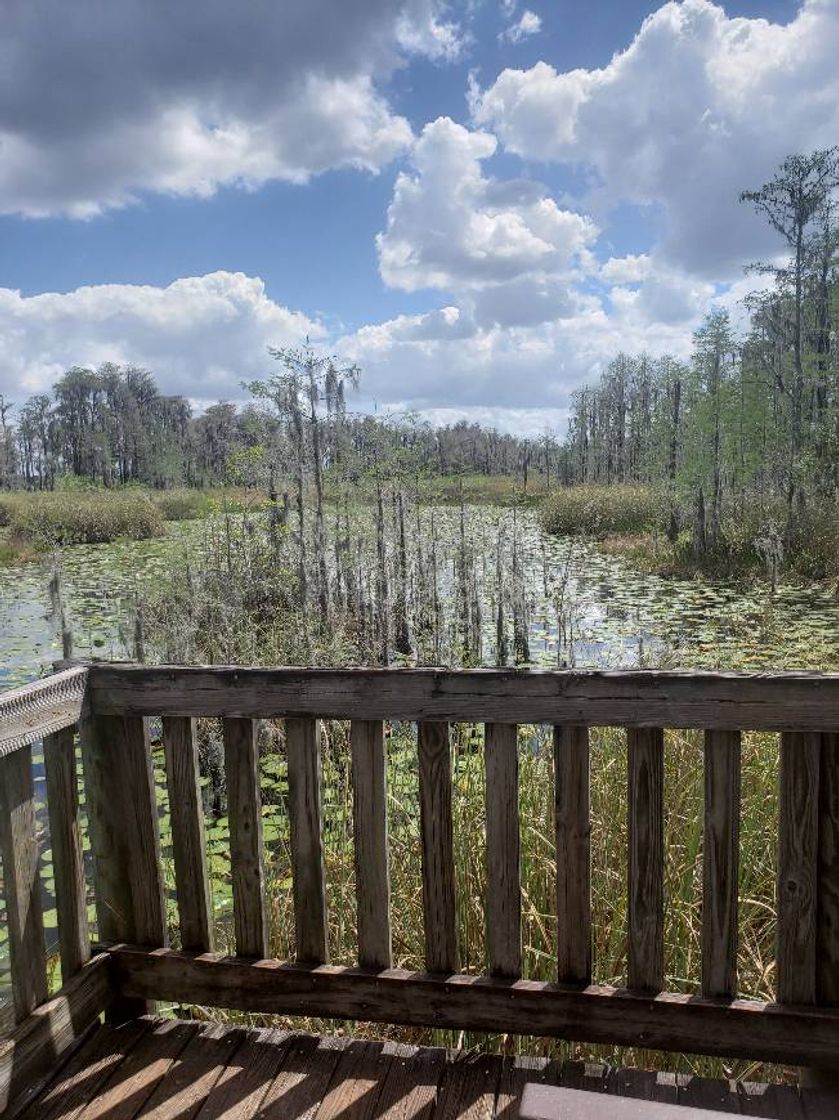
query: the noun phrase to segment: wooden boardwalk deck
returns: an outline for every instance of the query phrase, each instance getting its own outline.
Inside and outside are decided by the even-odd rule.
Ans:
[[[626,1070],[611,1071],[602,1066],[462,1054],[404,1045],[144,1017],[115,1027],[99,1026],[19,1114],[19,1120],[245,1120],[331,1120],[463,1118],[517,1120],[524,1085],[535,1082],[592,1091],[591,1106],[605,1104],[601,1094],[692,1106],[700,1109],[788,1120],[822,1120],[839,1115],[839,1098],[791,1087],[760,1086]],[[591,1116],[610,1117],[613,1111],[594,1109]]]

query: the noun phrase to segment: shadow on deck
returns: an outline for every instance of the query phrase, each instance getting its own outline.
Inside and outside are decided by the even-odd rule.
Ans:
[[[633,1070],[611,1070],[599,1065],[446,1052],[439,1048],[306,1035],[284,1031],[143,1017],[118,1026],[98,1026],[19,1114],[20,1120],[233,1120],[298,1120],[362,1120],[366,1118],[457,1118],[518,1120],[525,1085],[561,1086],[582,1092],[550,1116],[597,1120],[627,1115],[656,1117],[658,1107],[629,1112],[631,1100],[678,1105],[686,1120],[707,1110],[772,1118],[822,1120],[839,1115],[839,1100],[813,1090],[729,1082]]]

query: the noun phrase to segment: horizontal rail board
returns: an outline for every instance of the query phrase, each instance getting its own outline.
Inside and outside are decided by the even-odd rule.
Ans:
[[[25,1019],[8,1039],[0,1040],[0,1116],[12,1101],[20,1101],[21,1095],[27,1093],[31,1096],[41,1079],[54,1070],[56,1063],[85,1033],[111,1003],[112,989],[109,982],[110,958],[103,953],[84,964],[81,969],[54,997],[39,1007]]]
[[[43,737],[76,723],[81,716],[88,677],[88,667],[78,665],[19,688],[0,693],[0,757],[32,744]]]
[[[580,1041],[808,1065],[834,1062],[839,1048],[839,1009],[801,1008],[748,1001],[718,1001],[668,993],[648,997],[609,987],[563,988],[553,984],[458,975],[446,977],[395,970],[376,972],[330,966],[306,967],[271,961],[251,963],[217,955],[115,946],[111,948],[115,982],[123,996],[229,1008],[256,1013],[278,1013],[456,1029],[555,1037]]]
[[[93,710],[101,714],[268,718],[297,717],[572,724],[582,726],[610,726],[758,730],[833,731],[839,728],[839,674],[636,671],[369,669],[328,669],[143,666],[124,664],[90,667],[90,693]]]

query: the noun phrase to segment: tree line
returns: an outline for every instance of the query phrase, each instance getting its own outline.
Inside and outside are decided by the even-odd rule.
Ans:
[[[744,338],[736,338],[727,311],[714,309],[696,333],[689,361],[618,354],[597,383],[574,393],[568,440],[570,481],[606,483],[635,482],[665,483],[670,499],[670,535],[690,523],[698,551],[718,545],[724,514],[756,498],[783,503],[786,536],[791,535],[803,508],[813,501],[835,501],[839,484],[839,350],[835,326],[839,309],[839,224],[835,213],[839,183],[839,147],[786,159],[773,179],[756,190],[743,191],[741,202],[754,206],[784,239],[786,259],[750,265],[750,270],[769,276],[770,287],[748,298],[749,326]]]
[[[253,399],[243,406],[221,401],[195,416],[187,398],[161,394],[153,374],[142,368],[105,363],[96,369],[73,367],[57,380],[51,394],[35,394],[21,405],[0,395],[0,488],[53,489],[68,475],[107,487],[135,483],[161,489],[179,486],[270,485],[271,478],[293,480],[339,469],[349,477],[411,470],[438,476],[473,474],[520,476],[526,488],[530,472],[557,476],[562,452],[560,440],[550,434],[538,440],[523,439],[464,421],[436,427],[410,414],[386,416],[354,414],[346,408],[345,387],[358,382],[357,370],[350,378],[338,361],[307,348],[270,351],[281,372],[247,384]]]

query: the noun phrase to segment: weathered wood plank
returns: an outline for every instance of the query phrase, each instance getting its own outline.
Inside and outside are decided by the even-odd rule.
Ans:
[[[139,717],[115,717],[112,721],[112,756],[110,761],[113,774],[119,772],[123,783],[122,820],[123,842],[127,852],[127,862],[132,902],[134,937],[138,943],[159,946],[167,944],[167,929],[161,857],[158,813],[153,773],[148,721]]]
[[[226,667],[158,667],[102,665],[91,667],[89,690],[94,711],[116,713],[261,717],[304,716],[339,718],[467,721],[724,729],[832,731],[839,727],[839,674],[704,672],[645,670],[588,671],[385,669],[250,669]]]
[[[628,805],[629,833],[629,923],[628,984],[631,989],[657,991],[663,987],[663,812],[664,742],[662,729],[629,729],[628,734],[629,760]]]
[[[445,977],[394,970],[375,972],[329,966],[309,968],[272,961],[248,962],[212,954],[202,955],[119,946],[112,951],[117,987],[126,995],[240,1009],[244,1011],[351,1019],[418,1026],[534,1035],[690,1053],[739,1057],[795,1065],[834,1061],[839,1047],[839,1009],[791,1006],[740,1000],[710,1000],[674,993],[647,994],[597,986],[580,989],[532,981],[458,975]]]
[[[232,1059],[237,1055],[247,1035],[245,1030],[222,1024],[206,1024],[192,1037],[144,1105],[139,1115],[143,1120],[190,1120],[199,1113]]]
[[[371,1120],[382,1115],[377,1106],[380,1093],[393,1059],[392,1051],[385,1049],[384,1043],[353,1038],[342,1052],[330,1085],[317,1114],[317,1120]]]
[[[819,842],[819,784],[821,737],[815,734],[788,732],[781,736],[780,755],[779,854],[778,858],[776,984],[777,1000],[782,1003],[808,1004],[816,1001],[817,874]]]
[[[88,678],[88,668],[79,665],[16,689],[5,691],[0,696],[0,757],[32,744],[44,736],[76,723],[82,714]]]
[[[423,900],[425,935],[425,960],[427,971],[434,973],[456,972],[457,967],[457,950],[451,790],[451,766],[448,723],[423,721],[418,726],[418,748],[422,854]]]
[[[131,940],[150,945],[165,945],[167,936],[160,851],[159,829],[147,719],[139,717],[102,716],[83,721],[80,726],[87,812],[94,863],[94,891],[96,900],[98,935],[101,941]]]
[[[418,1048],[401,1044],[387,1044],[394,1049],[394,1059],[388,1072],[378,1100],[378,1115],[389,1120],[431,1120],[436,1103],[438,1085],[445,1066],[446,1054],[442,1048],[434,1047]]]
[[[322,1038],[300,1035],[293,1039],[279,1073],[269,1087],[261,1106],[259,1114],[260,1120],[287,1120],[292,1116],[299,1120],[313,1120],[327,1090],[340,1057],[347,1043],[346,1038]]]
[[[359,952],[359,963],[365,968],[389,968],[391,964],[390,884],[388,850],[386,763],[384,728],[381,721],[355,721],[351,725],[353,811]]]
[[[223,734],[229,822],[235,941],[237,955],[244,957],[262,958],[268,955],[268,937],[264,882],[264,852],[259,773],[259,761],[256,723],[247,719],[232,718],[223,720]]]
[[[113,744],[109,735],[113,717],[95,716],[83,720],[79,726],[85,788],[86,813],[91,844],[97,932],[100,942],[135,941],[129,874],[125,841],[125,822],[122,811],[123,794],[119,768],[113,766]]]
[[[188,1044],[200,1032],[200,1024],[175,1020],[159,1020],[138,1041],[130,1050],[123,1061],[118,1064],[102,1088],[80,1113],[79,1120],[133,1120],[169,1073],[179,1056]]]
[[[558,926],[557,931],[557,978],[560,983],[587,985],[591,980],[591,933],[589,740],[587,728],[567,726],[554,728],[556,861]]]
[[[821,1004],[839,1004],[839,733],[822,735],[820,758],[819,807],[819,848],[817,894],[818,901],[816,958],[817,962],[816,987],[817,1002]]]
[[[734,997],[737,985],[737,952],[740,798],[740,733],[736,731],[710,731],[705,734],[704,755],[705,799],[704,804],[702,940],[701,945],[702,991],[705,996]]]
[[[309,963],[321,963],[328,961],[327,924],[322,836],[321,787],[321,727],[317,719],[286,719],[291,842],[297,961]]]
[[[14,1009],[17,1022],[23,1020],[47,998],[46,953],[41,902],[39,867],[39,850],[36,826],[31,747],[25,747],[0,759],[0,853],[2,857]]]
[[[48,808],[62,975],[65,984],[90,957],[90,937],[87,918],[86,889],[79,810],[74,728],[69,727],[44,738],[43,744]]]
[[[213,948],[213,924],[206,851],[205,825],[200,783],[198,752],[194,719],[165,716],[162,721],[162,736],[165,752],[176,882],[176,890],[182,948],[206,952]]]
[[[85,964],[54,998],[42,1004],[20,1024],[10,1038],[0,1042],[0,1114],[48,1074],[62,1055],[75,1045],[111,1001],[112,991],[109,981],[110,959],[103,953]]]
[[[486,940],[490,974],[514,978],[520,976],[522,971],[519,807],[517,725],[490,723],[485,726],[487,899],[486,904]]]
[[[94,1097],[129,1051],[143,1035],[153,1028],[153,1021],[144,1016],[115,1026],[108,1025],[92,1027],[92,1036],[75,1049],[56,1077],[50,1079],[47,1087],[23,1114],[26,1120],[76,1120],[89,1101]]]
[[[492,1120],[495,1110],[495,1101],[501,1070],[501,1059],[494,1055],[478,1054],[455,1054],[446,1064],[438,1089],[438,1100],[434,1115],[441,1120]]]
[[[282,1066],[292,1037],[288,1032],[279,1030],[253,1030],[244,1032],[245,1037],[215,1083],[198,1115],[199,1120],[249,1120],[261,1114],[261,1105],[271,1085]]]

